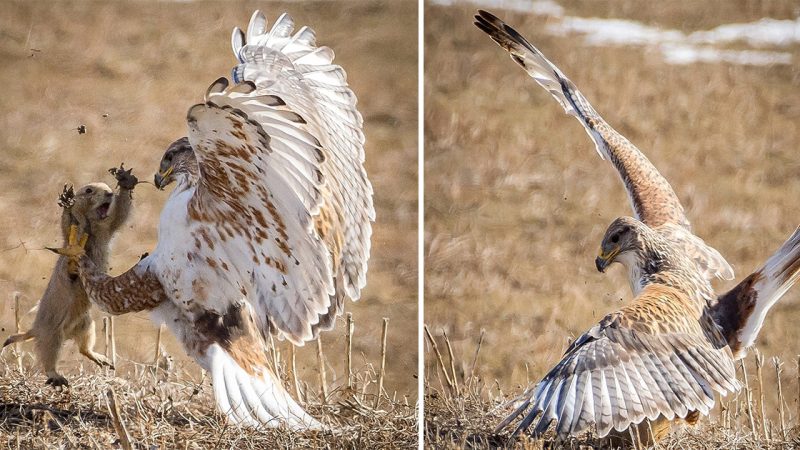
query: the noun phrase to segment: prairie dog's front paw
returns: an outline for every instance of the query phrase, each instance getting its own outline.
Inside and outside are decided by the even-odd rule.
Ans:
[[[75,195],[73,187],[71,184],[65,184],[61,193],[58,198],[58,205],[63,208],[68,209],[74,205],[75,201]]]
[[[116,179],[119,187],[123,189],[132,190],[137,185],[139,181],[137,177],[132,174],[132,169],[124,169],[124,162],[118,168],[116,167],[109,169],[109,173],[113,175]]]

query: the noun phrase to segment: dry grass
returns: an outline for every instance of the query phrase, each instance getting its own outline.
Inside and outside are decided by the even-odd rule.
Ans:
[[[584,131],[492,41],[471,24],[475,7],[426,7],[425,115],[426,269],[425,316],[435,337],[447,331],[456,360],[455,371],[461,377],[470,371],[468,365],[479,333],[486,330],[478,372],[488,386],[496,382],[509,395],[540,378],[558,359],[570,340],[631,297],[623,270],[598,275],[592,264],[605,227],[617,216],[631,214],[621,183],[610,166],[599,159]],[[642,149],[675,187],[698,234],[730,260],[741,278],[762,263],[797,226],[800,171],[796,150],[800,147],[799,46],[789,47],[795,62],[792,66],[749,67],[721,64],[665,65],[658,52],[632,47],[586,47],[579,37],[555,37],[544,33],[547,18],[497,10],[500,16],[521,31],[569,76],[607,120]],[[624,1],[586,4],[567,2],[567,15],[632,18],[688,31],[756,19],[768,13],[783,19],[794,12],[790,2],[768,2],[765,10],[751,2],[726,2],[722,12],[711,6]],[[787,362],[782,375],[787,423],[798,423],[796,355],[800,341],[800,289],[795,288],[771,311],[756,345],[768,359],[774,355]],[[774,422],[779,414],[777,402],[769,396],[764,413]],[[429,346],[426,353],[426,376],[435,375],[437,364]],[[732,287],[733,283],[716,283],[719,292]],[[427,410],[436,412],[435,402]]]
[[[316,30],[319,43],[333,47],[357,96],[365,121],[367,169],[374,187],[377,212],[367,286],[360,301],[346,306],[355,316],[352,367],[379,366],[382,317],[390,317],[384,387],[389,396],[416,402],[417,234],[417,105],[416,1],[248,2],[5,2],[0,13],[0,81],[5,88],[0,100],[0,145],[4,154],[0,164],[0,251],[0,335],[12,334],[14,326],[13,292],[20,292],[23,313],[33,307],[42,292],[56,258],[42,248],[59,243],[57,195],[64,183],[113,182],[105,170],[123,161],[143,179],[151,178],[167,144],[186,133],[185,112],[217,77],[229,75],[234,60],[228,39],[233,26],[245,27],[254,9],[261,8],[271,20],[284,11],[290,11],[298,26],[309,25]],[[155,245],[158,215],[168,195],[145,184],[137,188],[133,218],[117,239],[111,257],[112,273],[120,273]],[[152,362],[156,331],[145,314],[122,316],[115,321],[118,353],[122,361]],[[344,318],[335,330],[322,336],[328,382],[332,392],[346,384],[343,358],[332,352],[345,347]],[[91,375],[101,373],[79,356],[71,342],[64,347],[63,372],[74,384],[88,386],[77,374]],[[298,349],[296,363],[301,380],[316,386],[318,365],[315,344]],[[191,377],[199,377],[197,366],[187,360],[171,333],[164,333],[163,347]],[[118,372],[121,386],[131,367],[122,366]],[[23,315],[22,328],[28,328],[34,315]],[[42,377],[33,377],[25,386],[39,386]],[[19,375],[9,374],[3,383],[14,384]],[[86,125],[87,134],[78,134],[76,127]],[[277,344],[288,355],[287,345]]]
[[[300,433],[277,429],[261,431],[233,426],[216,411],[209,377],[194,378],[181,371],[165,372],[150,365],[125,365],[133,370],[124,377],[115,376],[111,371],[82,373],[73,377],[70,389],[62,391],[43,386],[44,378],[41,374],[24,369],[21,373],[15,365],[0,363],[0,444],[6,448],[44,449],[49,448],[126,448],[120,442],[123,436],[130,436],[131,448],[188,449],[224,448],[411,448],[415,446],[417,435],[414,404],[407,399],[383,399],[376,408],[374,389],[368,394],[354,393],[343,388],[331,393],[323,405],[312,390],[303,390],[302,396],[310,400],[308,411],[341,433]],[[366,369],[353,376],[357,385],[375,384],[374,372]],[[120,414],[116,424],[108,400],[109,392],[113,392]]]

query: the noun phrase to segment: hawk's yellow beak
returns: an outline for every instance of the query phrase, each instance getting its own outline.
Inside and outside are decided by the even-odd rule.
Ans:
[[[620,250],[619,245],[612,250],[607,253],[604,253],[602,247],[601,248],[599,254],[596,259],[595,262],[597,270],[602,273],[613,261],[615,257],[619,254]]]
[[[154,177],[154,182],[155,186],[159,189],[163,189],[169,182],[168,178],[174,170],[174,166],[170,166],[166,171],[157,173]]]

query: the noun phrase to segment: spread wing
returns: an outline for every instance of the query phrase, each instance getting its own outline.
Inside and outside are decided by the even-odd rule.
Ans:
[[[601,158],[609,160],[617,170],[627,190],[629,199],[637,218],[652,228],[668,223],[678,224],[689,229],[690,225],[678,198],[669,184],[644,155],[632,144],[604,121],[570,80],[537,49],[515,30],[493,15],[485,11],[480,11],[475,17],[477,27],[488,34],[493,40],[510,53],[511,58],[521,66],[535,81],[549,92],[561,105],[567,114],[572,115],[578,119],[594,142]]]
[[[364,158],[361,116],[355,108],[355,97],[347,86],[342,68],[332,64],[333,52],[326,47],[315,47],[313,31],[305,27],[292,36],[293,23],[289,15],[282,15],[267,33],[264,15],[257,11],[251,20],[245,44],[242,31],[234,30],[234,50],[241,63],[232,71],[236,84],[230,87],[224,78],[210,86],[203,104],[193,106],[188,113],[189,137],[200,167],[199,183],[187,209],[191,227],[199,234],[210,234],[211,245],[200,239],[199,259],[223,262],[244,281],[237,287],[254,306],[260,329],[269,330],[299,345],[315,337],[320,329],[330,328],[336,315],[341,312],[344,295],[357,299],[365,282],[373,209],[371,188],[362,164]]]
[[[252,17],[246,34],[235,28],[232,38],[233,49],[241,64],[233,70],[233,81],[250,80],[261,92],[277,94],[315,128],[326,158],[321,167],[327,179],[323,195],[322,212],[317,220],[317,228],[334,253],[334,275],[345,292],[337,292],[338,300],[344,294],[354,300],[358,299],[366,281],[367,262],[370,250],[371,223],[375,216],[372,198],[372,188],[364,170],[364,135],[362,129],[362,117],[356,108],[357,99],[348,86],[345,71],[333,62],[334,53],[329,47],[316,47],[314,30],[304,27],[293,35],[294,23],[291,17],[285,14],[280,16],[268,32],[266,17],[257,10]]]
[[[570,347],[561,361],[535,386],[521,397],[519,407],[497,427],[502,429],[519,416],[524,416],[515,433],[526,430],[538,419],[532,434],[540,435],[554,422],[558,437],[577,436],[589,430],[604,438],[612,429],[622,431],[647,419],[652,420],[661,415],[670,420],[676,417],[685,418],[689,411],[699,411],[705,415],[714,406],[714,391],[723,395],[738,389],[732,356],[725,342],[707,315],[699,316],[696,307],[676,290],[661,286],[649,285],[633,303],[603,319],[600,323],[578,338]]]
[[[221,80],[213,85],[205,103],[193,106],[188,113],[189,139],[198,161],[200,175],[195,192],[188,204],[189,227],[193,234],[201,236],[193,258],[206,263],[214,272],[218,266],[236,273],[243,296],[253,303],[262,322],[260,328],[279,332],[298,344],[312,338],[311,327],[328,308],[329,297],[334,291],[329,251],[313,229],[313,215],[317,214],[322,200],[320,189],[324,180],[320,167],[323,157],[318,140],[310,132],[303,118],[276,101],[270,106],[271,97],[259,96],[251,84],[245,83],[220,91],[227,84]]]
[[[270,227],[275,215],[282,217],[283,224],[275,224],[277,228],[288,227],[273,248],[259,256],[264,271],[256,270],[253,276],[258,288],[258,309],[270,319],[270,326],[297,344],[315,337],[319,329],[329,329],[341,311],[344,296],[357,300],[365,283],[374,214],[371,186],[364,170],[364,136],[355,96],[348,86],[344,70],[333,62],[333,51],[327,47],[317,47],[313,31],[305,26],[293,35],[294,21],[283,13],[269,30],[263,13],[256,11],[251,19],[246,35],[237,28],[233,33],[233,49],[240,63],[233,70],[233,79],[240,84],[230,89],[220,82],[209,90],[205,108],[216,112],[204,115],[215,122],[208,129],[220,130],[226,119],[241,123],[246,140],[263,159],[255,158],[248,171],[264,190],[257,188],[244,201],[245,210],[259,209]],[[219,161],[216,143],[197,150],[201,167]],[[248,148],[236,133],[227,135],[226,142],[230,147]],[[235,176],[220,180],[206,177],[201,185],[217,182],[241,184]],[[264,191],[279,200],[265,210]],[[219,199],[212,195],[201,194],[198,189],[198,199]],[[218,192],[217,188],[208,185],[207,192]],[[239,164],[236,160],[222,163],[229,166]]]
[[[733,269],[718,252],[691,234],[690,223],[676,194],[668,182],[640,150],[605,122],[571,81],[536,48],[515,30],[493,15],[485,11],[480,11],[475,17],[475,25],[490,36],[493,40],[510,53],[511,58],[516,62],[541,86],[555,98],[568,114],[578,119],[594,143],[601,158],[609,160],[616,169],[625,187],[636,218],[654,229],[667,225],[683,228],[688,233],[673,233],[674,240],[682,239],[678,244],[687,248],[697,257],[696,261],[700,270],[710,275],[725,279],[733,279]]]

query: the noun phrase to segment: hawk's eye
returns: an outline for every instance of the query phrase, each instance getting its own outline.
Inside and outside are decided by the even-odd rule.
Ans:
[[[615,244],[617,244],[618,243],[620,238],[619,235],[620,234],[615,234],[611,236],[610,241]]]
[[[93,190],[91,188],[87,188],[85,191],[86,194],[92,194]]]

